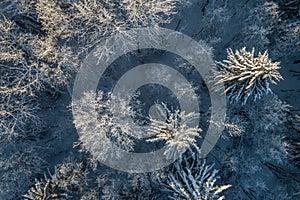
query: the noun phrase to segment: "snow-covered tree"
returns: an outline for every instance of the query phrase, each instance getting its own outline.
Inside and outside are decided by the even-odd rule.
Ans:
[[[286,199],[288,195],[285,184],[276,184],[272,185],[268,184],[269,179],[275,182],[272,172],[265,169],[264,163],[271,163],[277,166],[285,166],[287,172],[291,166],[288,160],[290,154],[291,159],[295,155],[293,143],[287,140],[290,135],[290,125],[288,125],[288,120],[289,106],[283,102],[274,94],[269,94],[262,97],[259,102],[249,102],[247,106],[233,105],[229,108],[228,113],[229,118],[238,119],[244,128],[244,132],[239,137],[231,138],[232,143],[227,148],[224,152],[223,161],[223,165],[227,167],[222,172],[222,177],[226,178],[229,183],[240,183],[238,184],[232,184],[231,194],[239,199],[247,197],[250,198],[254,196],[261,199],[273,199],[278,197],[280,199]]]
[[[112,144],[116,145],[121,148],[127,151],[133,151],[134,143],[131,135],[139,129],[132,121],[132,117],[135,113],[133,109],[126,103],[128,101],[110,93],[106,95],[101,90],[97,94],[94,92],[87,92],[79,101],[73,102],[73,106],[76,112],[74,116],[74,123],[76,127],[83,134],[80,134],[79,140],[82,147],[89,152],[96,158],[109,158],[112,156],[119,156],[117,155],[110,155],[110,151],[112,148]],[[100,140],[103,144],[103,138],[109,138],[111,141],[104,145],[99,143]]]
[[[271,83],[276,84],[276,82],[283,79],[279,72],[280,66],[279,67],[280,62],[273,62],[269,59],[267,51],[263,53],[259,52],[256,57],[254,47],[251,52],[246,51],[246,46],[240,50],[236,50],[234,53],[232,49],[227,49],[228,55],[227,59],[222,62],[217,62],[218,67],[220,71],[216,72],[216,79],[215,90],[218,90],[218,84],[223,83],[226,88],[225,92],[227,93],[228,98],[231,103],[240,102],[244,105],[247,101],[250,96],[253,96],[254,101],[261,98],[265,94],[272,93],[270,86]]]
[[[161,192],[159,188],[161,184],[157,182],[158,180],[156,176],[159,172],[144,173],[134,174],[127,174],[115,172],[112,176],[106,177],[104,181],[100,180],[101,176],[99,178],[99,188],[102,188],[102,194],[101,199],[130,199],[145,200],[158,199]]]
[[[86,155],[80,155],[82,156],[73,157],[71,156],[67,158],[64,162],[55,166],[55,171],[53,175],[51,175],[51,180],[52,184],[56,186],[56,187],[60,192],[62,194],[66,194],[74,198],[81,195],[83,193],[87,190],[88,190],[88,183],[89,179],[88,176],[92,166],[90,164],[93,162],[87,162],[90,158]]]
[[[166,142],[166,150],[164,153],[167,159],[173,159],[175,160],[181,155],[188,149],[192,147],[198,149],[196,138],[200,138],[200,133],[202,130],[195,125],[195,121],[198,122],[199,114],[195,113],[190,113],[186,114],[178,110],[172,111],[168,108],[166,104],[162,103],[163,104],[156,104],[157,109],[160,111],[161,119],[155,119],[150,117],[151,124],[149,128],[149,132],[155,135],[155,138],[150,139],[147,141],[159,141],[161,140]]]
[[[242,32],[242,40],[237,41],[247,46],[253,46],[257,48],[255,49],[262,50],[268,48],[270,55],[275,58],[289,57],[300,50],[299,48],[300,40],[299,34],[300,30],[300,22],[299,1],[295,0],[288,1],[284,0],[277,1],[267,1],[262,4],[259,4],[250,11],[250,15],[246,20]]]
[[[273,94],[268,94],[270,95],[265,95],[258,104],[255,102],[251,103],[249,108],[245,109],[250,120],[254,129],[254,131],[265,131],[269,130],[278,131],[282,129],[285,122],[287,122],[288,118],[288,114],[290,111],[291,106],[289,105],[285,102],[281,100],[280,99],[277,95]]]
[[[66,199],[67,195],[62,193],[61,195],[59,191],[55,191],[57,190],[53,184],[51,179],[45,176],[45,178],[41,180],[39,180],[35,179],[35,185],[30,189],[26,195],[23,195],[24,199],[27,200],[37,200],[56,199]]]
[[[171,169],[168,174],[167,177],[166,191],[170,192],[169,199],[180,199],[203,200],[209,200],[216,199],[220,200],[225,198],[219,194],[231,186],[232,185],[227,185],[219,186],[215,184],[219,176],[217,176],[218,170],[214,169],[214,164],[207,164],[205,159],[200,158],[200,153],[194,150],[189,150],[186,154],[182,155],[174,164],[173,162]]]
[[[159,1],[157,0],[133,0],[135,1],[127,0],[121,0],[120,3],[121,8],[122,8],[128,12],[126,21],[128,22],[128,26],[132,27],[133,28],[142,27],[146,27],[156,25],[162,25],[170,22],[170,17],[178,12],[180,4],[183,5],[189,1],[183,0],[184,1],[172,0]]]
[[[35,146],[27,141],[23,143],[13,143],[1,138],[0,143],[0,174],[1,178],[0,187],[0,199],[17,199],[18,195],[24,194],[25,191],[29,188],[32,183],[32,179],[38,175],[36,174],[41,174],[46,169],[47,163],[43,157],[39,153],[42,151],[40,147]]]
[[[76,71],[76,67],[79,63],[78,54],[88,51],[90,47],[102,38],[118,32],[133,28],[149,26],[162,25],[170,22],[170,16],[177,13],[189,1],[168,0],[163,2],[156,0],[147,1],[139,0],[129,1],[125,0],[119,1],[81,0],[75,1],[69,0],[65,1],[49,0],[15,0],[11,2],[4,1],[1,5],[5,11],[1,16],[0,31],[0,36],[1,44],[0,48],[1,82],[0,88],[1,100],[1,129],[8,129],[13,126],[6,125],[10,120],[23,122],[25,121],[2,107],[6,107],[4,102],[9,102],[10,106],[16,108],[14,113],[23,106],[18,104],[14,106],[14,101],[18,98],[17,102],[23,102],[23,96],[34,96],[42,91],[47,90],[57,92],[62,92],[69,83],[71,77]]]
[[[47,174],[44,174],[44,177],[39,179],[35,178],[34,184],[32,186],[23,197],[27,200],[60,199],[60,200],[67,199],[78,199],[82,196],[86,196],[90,193],[92,193],[88,187],[88,183],[89,179],[88,176],[92,166],[91,167],[90,162],[86,162],[89,160],[89,156],[85,155],[81,155],[76,157],[72,156],[67,157],[67,159],[61,163],[55,166],[55,170],[53,174],[48,170]]]
[[[3,139],[5,138],[9,140],[18,138],[23,139],[29,138],[37,132],[41,131],[42,127],[42,122],[36,114],[39,109],[38,105],[30,105],[31,101],[23,96],[22,99],[17,99],[17,97],[13,95],[9,96],[4,96],[4,95],[0,97],[0,138]]]
[[[42,91],[46,90],[54,92],[60,92],[67,84],[71,73],[75,71],[65,57],[68,53],[63,48],[57,49],[54,43],[32,33],[27,33],[19,26],[17,22],[0,15],[1,20],[0,25],[0,38],[1,42],[0,49],[0,72],[1,76],[0,81],[0,117],[1,123],[0,128],[1,134],[12,135],[17,135],[21,133],[25,136],[27,126],[31,126],[31,132],[39,127],[39,121],[35,114],[39,107],[34,103],[34,99]]]
[[[63,35],[71,35],[74,39],[75,37],[81,52],[85,52],[97,42],[103,38],[119,32],[135,28],[160,26],[170,23],[170,17],[175,14],[188,4],[188,0],[183,1],[173,0],[160,1],[158,0],[135,0],[131,1],[127,0],[116,1],[106,0],[79,0],[75,2],[69,0],[63,3],[57,2],[57,6],[64,4],[68,7],[63,16],[67,15],[68,17],[65,21],[71,26],[62,26],[67,28],[61,32]],[[65,24],[63,17],[61,17],[59,23]],[[52,0],[42,0],[45,1],[54,1]]]

